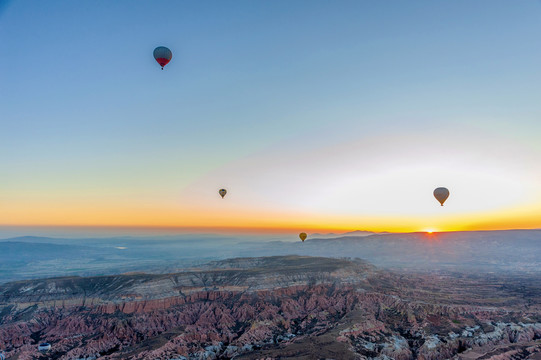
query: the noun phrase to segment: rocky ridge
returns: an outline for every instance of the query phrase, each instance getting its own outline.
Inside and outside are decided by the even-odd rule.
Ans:
[[[60,278],[10,283],[0,289],[0,348],[5,350],[8,359],[122,359],[253,359],[263,358],[405,359],[479,358],[494,356],[501,358],[532,358],[541,352],[541,315],[537,282],[522,278],[521,292],[508,281],[495,278],[466,278],[455,275],[406,275],[380,271],[360,260],[352,260],[287,256],[283,257],[235,259],[177,273],[161,275],[134,274],[87,278]],[[47,355],[39,355],[35,345],[41,341],[51,342],[54,349]],[[489,291],[493,298],[484,297]]]

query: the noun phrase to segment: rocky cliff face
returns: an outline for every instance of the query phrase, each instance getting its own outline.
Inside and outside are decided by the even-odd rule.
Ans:
[[[66,278],[10,283],[0,289],[0,345],[9,359],[230,359],[287,358],[382,359],[509,358],[530,358],[541,354],[541,313],[536,280],[521,279],[523,286],[530,291],[518,298],[516,288],[501,280],[449,276],[409,275],[380,272],[362,261],[301,257],[274,257],[225,261],[178,274],[156,275],[137,274],[90,278]],[[39,355],[36,344],[41,341],[49,341],[53,347],[49,354]],[[488,290],[494,297],[482,300]]]

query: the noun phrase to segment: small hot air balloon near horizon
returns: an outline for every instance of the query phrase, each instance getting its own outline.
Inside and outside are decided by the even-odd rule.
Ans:
[[[160,46],[156,48],[155,47],[153,54],[155,59],[159,64],[163,70],[164,66],[168,64],[172,58],[172,54],[171,50],[166,47]]]
[[[445,201],[446,201],[450,194],[448,189],[444,187],[439,187],[435,189],[433,193],[434,196],[440,203],[442,207]]]
[[[220,188],[219,193],[222,198],[223,199],[227,193],[227,190],[225,189],[221,189]]]
[[[307,237],[307,234],[303,232],[299,234],[299,237],[302,241],[303,243]]]

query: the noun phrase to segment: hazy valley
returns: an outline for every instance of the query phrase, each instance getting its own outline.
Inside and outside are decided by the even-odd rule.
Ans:
[[[375,234],[363,232],[361,237],[356,232],[350,235],[332,238],[310,238],[303,243],[294,236],[270,237],[231,237],[207,235],[187,235],[163,237],[132,237],[73,239],[67,238],[19,237],[0,241],[0,283],[15,280],[72,275],[85,276],[115,274],[136,271],[167,273],[217,260],[239,257],[254,257],[276,255],[290,255],[361,258],[379,267],[402,270],[429,271],[453,271],[512,272],[535,273],[541,270],[541,230],[500,231],[435,233]]]

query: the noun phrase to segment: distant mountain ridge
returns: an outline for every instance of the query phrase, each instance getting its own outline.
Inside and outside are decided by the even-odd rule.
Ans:
[[[379,267],[427,271],[441,270],[450,271],[475,271],[490,272],[495,271],[537,273],[541,271],[541,230],[478,231],[430,233],[423,232],[405,233],[381,233],[375,234],[363,231],[344,233],[337,237],[310,237],[303,243],[295,235],[281,240],[254,237],[249,243],[246,239],[207,237],[187,237],[162,239],[118,238],[83,239],[58,239],[43,237],[21,237],[0,241],[0,282],[36,278],[79,275],[86,276],[116,274],[130,272],[144,272],[161,274],[228,258],[293,255],[344,258],[361,258]]]
[[[325,234],[315,233],[309,235],[310,238],[333,238],[347,236],[367,236],[380,234],[381,233],[370,232],[372,231],[359,230],[355,230],[355,231],[343,233],[329,233]]]
[[[42,243],[11,241],[2,241],[0,244],[0,261],[6,261],[12,259],[17,259],[18,261],[22,261],[26,259],[34,261],[40,258],[55,256],[56,258],[56,254],[60,253],[64,256],[79,254],[82,252],[91,250],[93,248],[76,244],[72,245],[57,244],[51,243]]]
[[[44,242],[49,243],[54,243],[59,241],[64,239],[60,238],[42,237],[38,236],[21,236],[17,237],[13,237],[2,239],[0,239],[0,242],[23,242],[42,243]]]
[[[447,232],[435,233],[418,232],[410,233],[392,233],[363,236],[344,236],[329,239],[321,238],[307,239],[302,254],[309,255],[322,255],[336,257],[347,256],[364,258],[377,266],[406,268],[419,270],[442,269],[457,271],[466,270],[474,268],[484,271],[498,271],[541,272],[541,258],[536,254],[541,254],[541,230],[472,231]]]

